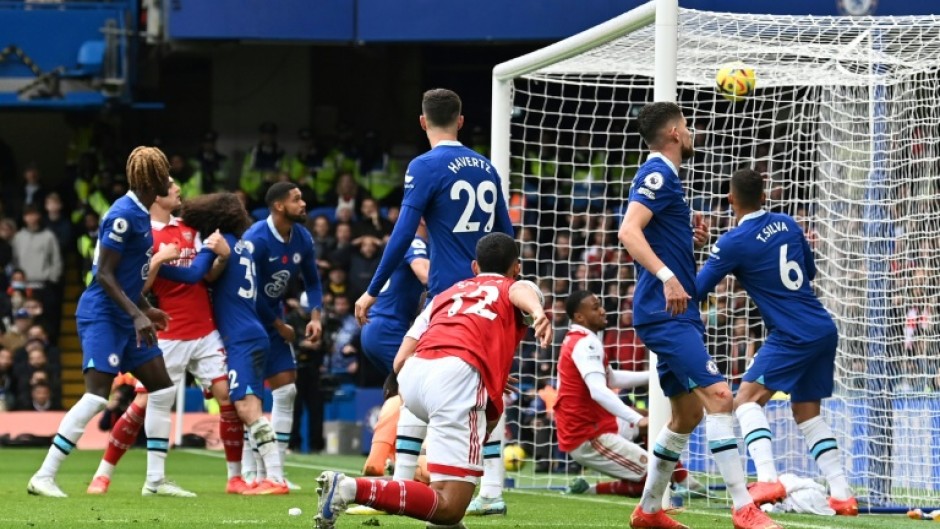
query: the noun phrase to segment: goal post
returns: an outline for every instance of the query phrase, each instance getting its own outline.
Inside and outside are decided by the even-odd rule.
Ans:
[[[710,220],[713,241],[733,225],[726,198],[731,171],[750,166],[767,175],[768,208],[795,217],[815,250],[818,269],[814,287],[840,329],[834,396],[824,404],[824,415],[835,431],[851,485],[867,507],[934,506],[940,500],[940,311],[940,143],[940,16],[828,17],[717,13],[679,8],[671,69],[656,57],[669,40],[657,15],[666,5],[650,2],[561,42],[497,66],[493,72],[492,156],[512,203],[521,203],[519,232],[526,274],[539,278],[548,302],[561,300],[574,288],[589,288],[602,296],[609,315],[605,340],[620,364],[648,370],[632,328],[632,268],[616,237],[632,178],[646,151],[636,129],[635,116],[644,103],[675,98],[695,130],[695,157],[684,163],[681,176],[690,205]],[[529,462],[514,476],[520,484],[561,487],[581,471],[554,447],[553,427],[542,390],[554,383],[558,342],[552,351],[540,351],[530,342],[521,347],[515,371],[526,391],[507,410],[512,438],[529,453]],[[755,307],[731,277],[703,307],[707,346],[734,387],[766,334]],[[779,471],[814,478],[819,474],[793,421],[786,395],[767,404]],[[741,60],[757,72],[757,90],[743,101],[729,102],[715,90],[714,76],[721,64]],[[693,436],[683,461],[706,482],[719,484],[700,429]],[[654,408],[652,418],[661,418],[655,399],[635,393],[637,403]]]

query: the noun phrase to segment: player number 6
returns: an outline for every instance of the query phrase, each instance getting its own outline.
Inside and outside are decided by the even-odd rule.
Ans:
[[[796,261],[787,261],[787,253],[788,245],[785,244],[780,247],[779,268],[780,266],[780,278],[784,286],[790,290],[796,291],[803,285],[803,274],[801,269]],[[791,279],[792,272],[796,275],[795,279]]]

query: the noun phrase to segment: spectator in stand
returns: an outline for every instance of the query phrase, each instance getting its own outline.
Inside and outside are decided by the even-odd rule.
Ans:
[[[248,152],[243,163],[239,186],[248,199],[249,211],[261,204],[262,190],[265,181],[272,174],[280,171],[285,151],[277,144],[277,126],[271,122],[265,122],[259,126],[259,142]]]
[[[344,294],[334,296],[334,304],[327,323],[331,346],[330,365],[330,373],[342,382],[353,383],[359,368],[360,345],[359,341],[360,333],[360,328],[352,312],[350,297]]]
[[[336,245],[336,240],[331,233],[331,227],[328,218],[324,215],[319,215],[307,222],[307,226],[312,236],[314,243],[314,247],[317,258],[317,264],[321,274],[324,275],[328,272],[332,265],[329,260],[328,257]]]
[[[364,197],[361,203],[359,220],[353,227],[353,235],[354,239],[366,236],[373,237],[383,243],[387,242],[393,228],[393,224],[387,219],[381,216],[377,200],[370,197]]]
[[[52,390],[52,403],[55,408],[61,408],[60,378],[56,368],[49,365],[48,360],[42,347],[37,341],[30,341],[28,349],[28,363],[24,366],[14,366],[14,371],[17,382],[17,400],[19,409],[30,409],[32,386],[41,383],[47,384]]]
[[[95,249],[97,245],[100,217],[95,211],[88,211],[83,216],[83,225],[85,232],[77,238],[77,247],[79,255],[82,259],[82,267],[81,271],[83,284],[87,286],[91,280],[91,272],[94,259]]]
[[[55,236],[62,254],[66,254],[66,249],[72,247],[72,225],[69,219],[63,215],[63,203],[60,195],[56,192],[51,192],[45,198],[46,226]]]
[[[8,349],[0,347],[0,412],[14,410],[15,402],[15,390],[13,368],[13,353]]]
[[[349,293],[352,298],[356,299],[366,291],[381,259],[378,240],[369,236],[365,236],[359,239],[358,252],[353,253],[350,261],[348,281],[349,289]]]
[[[174,154],[169,157],[170,168],[169,169],[170,175],[174,182],[180,186],[182,198],[188,198],[202,193],[198,186],[193,186],[190,182],[194,175],[195,171],[193,166],[189,164],[182,154]]]
[[[218,136],[215,131],[207,131],[204,135],[199,149],[193,159],[190,160],[190,164],[195,170],[193,177],[193,189],[198,192],[193,194],[214,192],[223,189],[227,176],[227,157],[216,150],[216,143]]]
[[[319,204],[320,201],[316,190],[321,186],[317,181],[317,177],[323,165],[324,156],[318,147],[316,140],[310,129],[304,128],[298,131],[298,138],[301,143],[297,154],[288,158],[284,164],[290,176],[290,180],[297,184],[302,191],[302,198],[309,205]]]
[[[29,271],[29,278],[30,282],[47,283],[57,283],[61,280],[62,272],[62,264],[61,255],[55,235],[50,231],[42,226],[42,214],[36,205],[31,204],[24,207],[23,218],[24,226],[13,239],[14,266]]]
[[[356,182],[351,172],[342,172],[338,178],[334,190],[325,198],[325,205],[336,208],[338,216],[341,209],[346,208],[356,211],[361,205],[363,200],[367,197],[367,193]]]
[[[352,245],[352,232],[351,225],[346,222],[338,222],[335,227],[335,235],[336,243],[334,249],[330,252],[328,259],[334,266],[345,269],[349,268],[352,255],[355,249]]]
[[[19,309],[14,314],[13,325],[8,328],[0,340],[0,345],[7,349],[14,351],[23,346],[27,340],[27,333],[28,329],[32,323],[32,319],[29,314],[25,309]]]
[[[342,295],[348,295],[349,290],[346,269],[335,267],[329,271],[328,280],[324,289],[324,293],[329,293],[333,296]]]
[[[33,294],[40,296],[49,314],[50,322],[56,324],[50,326],[52,336],[57,338],[61,309],[60,296],[63,271],[62,255],[55,234],[42,226],[42,217],[40,209],[34,204],[25,206],[23,216],[24,226],[13,239],[14,265],[28,271],[28,285],[32,288],[41,290]]]
[[[61,364],[61,350],[56,346],[51,344],[48,334],[43,326],[35,323],[27,329],[27,342],[35,340],[41,342],[43,346],[50,364],[57,367]]]
[[[604,334],[604,345],[607,357],[611,362],[615,362],[618,370],[638,372],[646,370],[646,353],[644,345],[633,329],[633,313],[632,304],[624,304],[620,317],[619,325],[612,329],[608,329]]]
[[[23,182],[21,187],[17,191],[12,203],[13,210],[9,212],[12,216],[25,212],[26,206],[32,206],[39,210],[43,207],[46,192],[43,188],[39,171],[35,164],[29,164],[23,173]]]
[[[400,215],[400,206],[389,206],[387,209],[387,213],[386,217],[393,226],[397,221]]]
[[[9,286],[7,290],[7,294],[10,302],[11,314],[22,308],[26,300],[33,296],[33,290],[29,285],[25,272],[19,268],[13,270],[10,276]]]
[[[554,252],[550,259],[542,265],[540,277],[548,277],[556,279],[570,279],[571,275],[571,261],[572,263],[571,239],[569,234],[565,232],[558,232],[554,241]],[[567,290],[566,290],[563,297],[567,297]]]
[[[41,412],[48,411],[61,408],[54,408],[53,406],[51,389],[47,383],[43,382],[39,382],[31,386],[30,391],[30,404],[25,410]]]
[[[296,349],[297,377],[297,393],[289,449],[299,450],[302,437],[307,437],[311,452],[320,453],[325,447],[323,428],[324,398],[320,380],[324,354],[322,333],[315,341],[304,338],[306,325],[309,320],[309,305],[306,298],[306,293],[301,292],[300,303],[287,314],[286,322],[294,328],[298,341]],[[300,431],[303,423],[301,418],[305,410],[308,414],[307,431]]]
[[[0,290],[5,291],[9,286],[8,272],[13,260],[13,255],[12,240],[16,233],[16,224],[12,219],[6,218],[0,218]]]

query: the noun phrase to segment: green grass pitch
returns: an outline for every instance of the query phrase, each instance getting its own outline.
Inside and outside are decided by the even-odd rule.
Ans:
[[[26,484],[30,476],[40,465],[46,451],[37,449],[0,449],[0,529],[23,528],[81,529],[86,528],[136,528],[199,529],[237,527],[280,528],[311,528],[316,507],[315,480],[320,471],[328,467],[354,473],[363,464],[363,458],[343,456],[289,456],[287,466],[290,479],[304,488],[287,496],[271,497],[238,497],[224,494],[225,465],[219,452],[171,450],[167,463],[168,476],[182,486],[199,494],[198,499],[140,497],[140,490],[144,480],[146,453],[138,448],[129,452],[116,471],[109,495],[102,497],[86,496],[84,492],[101,456],[101,451],[75,451],[62,466],[58,483],[70,497],[66,499],[37,498],[26,494]],[[511,529],[569,527],[576,528],[627,528],[629,515],[637,500],[607,496],[566,496],[553,491],[509,490],[505,496],[509,509],[508,516],[471,517],[464,521],[469,528],[504,528]],[[915,527],[929,522],[909,520],[903,515],[838,518],[803,515],[774,516],[785,528],[808,529]],[[694,529],[731,528],[730,514],[727,509],[709,507],[703,502],[694,501],[686,504],[686,510],[677,518]],[[342,516],[336,526],[343,529],[370,526],[423,529],[425,523],[405,518],[388,516],[375,517]],[[288,516],[288,509],[299,506],[304,512],[299,516]]]

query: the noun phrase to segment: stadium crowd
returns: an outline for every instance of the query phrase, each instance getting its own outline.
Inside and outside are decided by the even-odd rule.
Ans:
[[[168,151],[172,175],[186,198],[215,190],[235,189],[256,218],[267,216],[261,200],[271,183],[287,180],[299,183],[304,194],[324,291],[323,338],[315,343],[299,339],[296,345],[298,368],[298,415],[309,409],[311,432],[299,432],[301,421],[295,420],[293,447],[298,447],[300,436],[309,436],[311,450],[323,450],[322,420],[324,403],[341,383],[378,388],[382,378],[362,354],[352,303],[366,290],[398,215],[406,156],[391,155],[370,132],[357,143],[349,132],[328,140],[315,138],[309,130],[298,131],[295,152],[289,153],[278,143],[277,126],[266,122],[258,128],[258,140],[238,165],[216,149],[217,133],[207,132],[191,154]],[[511,435],[528,447],[550,446],[550,439],[536,439],[540,425],[550,423],[556,360],[567,325],[563,302],[569,292],[585,288],[601,296],[609,319],[604,341],[613,365],[626,370],[646,370],[646,350],[632,329],[632,302],[635,279],[629,256],[615,238],[631,172],[639,160],[639,152],[625,151],[614,161],[592,147],[588,134],[578,135],[575,149],[558,150],[552,137],[543,138],[540,152],[513,152],[513,173],[523,177],[512,183],[513,195],[512,212],[521,246],[524,277],[539,280],[557,335],[552,347],[543,351],[527,338],[514,370],[523,391],[509,410]],[[111,203],[126,192],[121,153],[112,131],[101,123],[77,132],[69,152],[65,178],[59,186],[50,187],[35,166],[27,166],[16,179],[4,179],[0,207],[0,410],[61,410],[61,364],[58,341],[66,269],[80,268],[84,282],[90,277],[99,220]],[[709,333],[707,342],[722,372],[735,385],[761,341],[760,316],[739,287],[726,280],[703,313]],[[718,212],[727,206],[718,199],[724,192],[703,176],[730,163],[702,155],[688,166],[692,200],[701,210]],[[924,309],[914,307],[909,311],[903,347],[915,350],[928,320]],[[287,302],[288,316],[302,338],[306,304],[299,284],[293,286]],[[485,137],[475,128],[469,144],[483,153],[487,150]],[[812,242],[814,233],[804,209],[796,212]],[[720,232],[726,216],[714,214],[712,224]],[[643,392],[630,395],[643,407]],[[542,449],[536,458],[549,459]],[[699,147],[705,135],[694,138]]]

